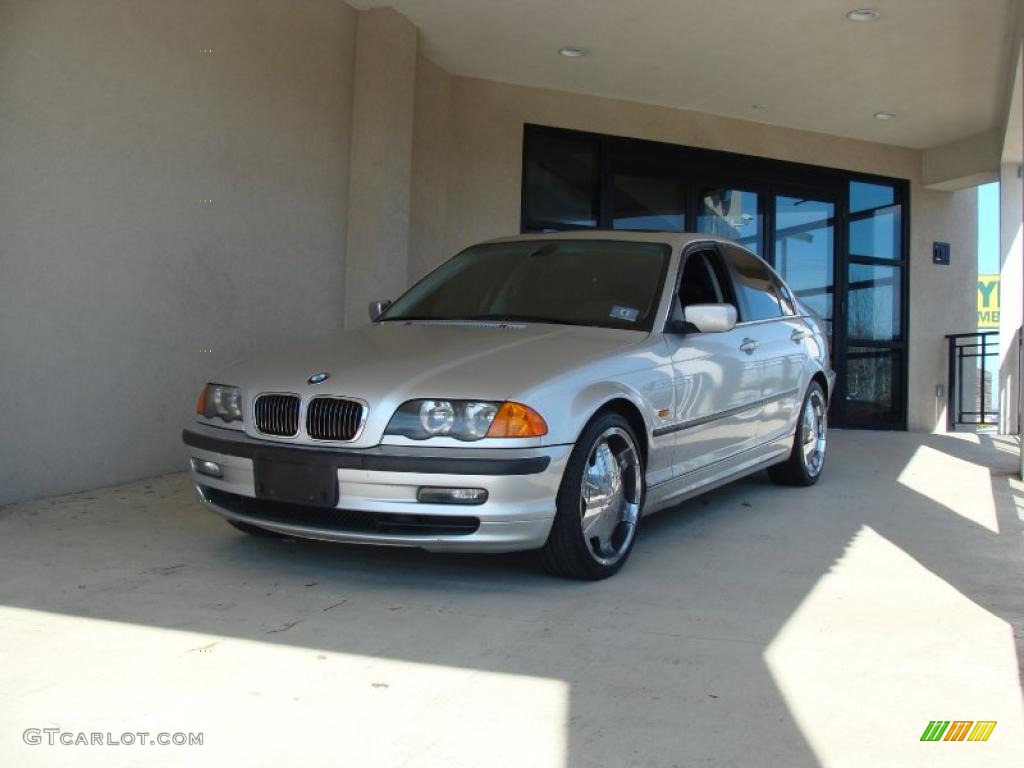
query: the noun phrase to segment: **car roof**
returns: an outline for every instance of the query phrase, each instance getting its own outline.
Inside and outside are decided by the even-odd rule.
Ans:
[[[546,233],[528,233],[491,239],[480,244],[511,242],[525,242],[571,240],[602,240],[626,242],[645,242],[667,244],[675,251],[684,249],[692,243],[727,243],[743,250],[759,260],[782,282],[787,283],[770,263],[759,254],[729,238],[709,233],[675,232],[651,230],[622,230],[589,229],[585,230],[569,230]]]
[[[735,244],[733,240],[713,234],[658,231],[596,230],[572,230],[549,233],[529,233],[492,239],[485,242],[492,243],[527,241],[568,240],[590,239],[597,240],[610,240],[630,242],[651,242],[668,244],[674,248],[682,248],[693,242],[719,242]]]

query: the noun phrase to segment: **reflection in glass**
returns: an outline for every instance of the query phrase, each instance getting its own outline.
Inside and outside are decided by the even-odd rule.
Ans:
[[[855,213],[866,210],[883,207],[892,206],[895,201],[895,191],[892,185],[887,185],[853,181],[850,185],[849,191],[850,197],[850,212]]]
[[[848,336],[853,339],[888,341],[898,338],[901,332],[900,319],[901,268],[885,265],[875,265],[852,263],[849,267]]]
[[[685,187],[674,179],[640,176],[614,175],[613,180],[613,228],[624,230],[646,229],[683,232],[685,228]]]
[[[560,224],[594,228],[597,224],[597,163],[598,143],[592,139],[527,134],[525,178],[527,207],[526,220],[530,225]]]
[[[742,297],[747,314],[742,315],[742,321],[752,321],[780,317],[783,313],[774,285],[774,281],[768,268],[762,260],[744,251],[727,245],[726,251],[736,277],[735,284]]]
[[[775,230],[774,252],[776,269],[800,300],[825,320],[830,333],[833,314],[834,276],[834,207],[832,203],[795,197],[776,196]]]
[[[697,223],[697,232],[721,235],[730,238],[756,253],[761,254],[761,245],[762,223],[758,211],[758,193],[727,189],[717,189],[709,192],[703,196]]]
[[[857,424],[883,426],[891,424],[895,427],[900,426],[901,400],[901,351],[892,349],[850,346],[847,351],[846,404],[848,422]]]
[[[470,247],[456,255],[395,301],[380,318],[381,322],[411,320],[505,320],[650,330],[668,265],[671,247],[658,243],[565,239],[487,243]]]
[[[851,217],[849,229],[849,251],[852,256],[862,256],[898,260],[902,258],[901,235],[901,206],[891,206],[876,210],[861,217]]]

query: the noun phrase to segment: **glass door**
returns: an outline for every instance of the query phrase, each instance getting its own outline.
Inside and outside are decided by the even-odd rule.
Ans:
[[[828,200],[812,199],[800,196],[776,195],[774,199],[774,266],[796,295],[825,321],[834,349],[835,345],[835,261],[836,253],[835,220],[836,202]]]
[[[800,299],[824,320],[830,337],[833,367],[837,374],[837,388],[830,407],[830,418],[835,425],[858,428],[904,428],[905,321],[903,304],[905,272],[902,211],[897,189],[892,185],[851,181],[847,197],[820,193],[804,195],[778,191],[774,196],[772,237],[774,265]]]
[[[902,203],[899,190],[892,184],[852,180],[849,185],[848,226],[848,257],[844,275],[847,300],[843,351],[843,396],[844,419],[850,426],[897,429],[905,428],[905,382],[906,324],[904,303],[906,268]]]
[[[725,236],[737,242],[757,254],[763,256],[763,235],[761,202],[761,195],[754,191],[724,187],[719,187],[703,191],[698,202],[697,231]]]
[[[839,342],[841,324],[837,319],[841,306],[836,305],[837,245],[836,215],[838,201],[825,195],[775,194],[773,200],[772,256],[775,268],[804,305],[813,310],[825,323],[832,352],[834,368],[839,372],[837,349]],[[836,405],[837,398],[833,396],[830,411],[830,421],[842,425],[843,417]]]

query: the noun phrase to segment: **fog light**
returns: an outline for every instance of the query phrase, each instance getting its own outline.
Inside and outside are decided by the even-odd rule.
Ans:
[[[419,502],[424,503],[452,504],[475,505],[484,503],[488,497],[488,492],[484,489],[468,488],[420,487],[417,496]]]
[[[194,471],[201,474],[217,478],[223,478],[223,471],[221,466],[215,462],[191,457],[191,464]]]

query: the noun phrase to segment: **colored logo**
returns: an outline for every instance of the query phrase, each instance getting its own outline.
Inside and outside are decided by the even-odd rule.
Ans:
[[[1000,325],[1000,274],[978,274],[978,329],[999,329]]]
[[[319,372],[309,376],[308,383],[313,385],[321,383],[329,378],[330,374],[327,372]]]
[[[920,739],[922,741],[988,741],[998,721],[930,721]]]

